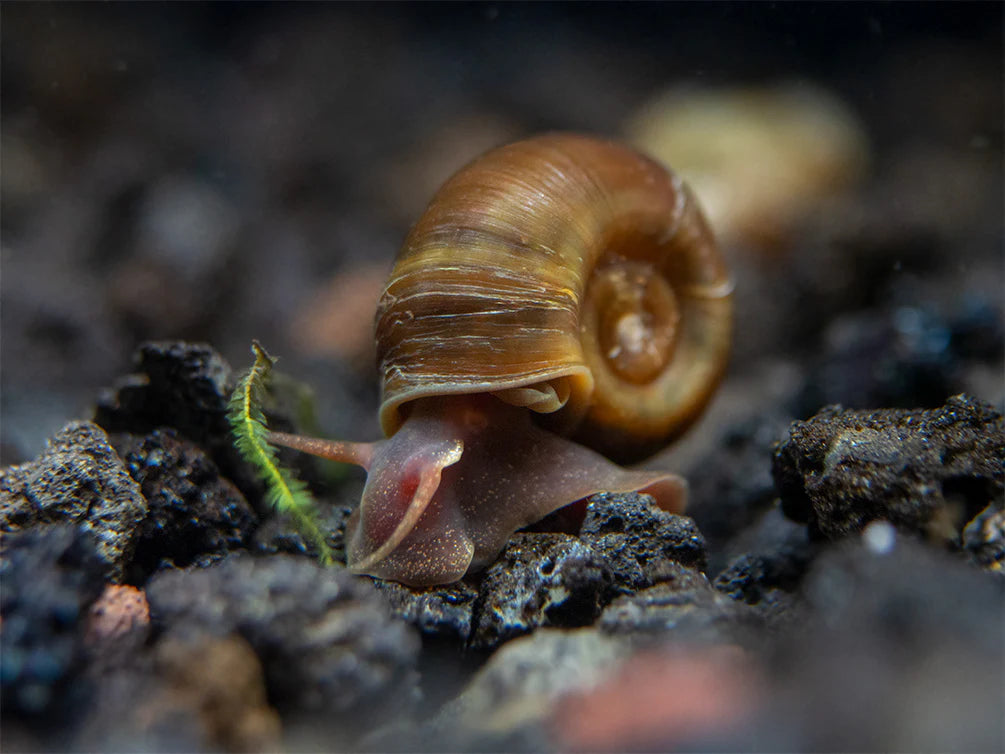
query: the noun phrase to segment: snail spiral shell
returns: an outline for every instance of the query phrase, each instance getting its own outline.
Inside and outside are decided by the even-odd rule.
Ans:
[[[675,174],[623,145],[575,134],[547,134],[492,150],[457,173],[440,189],[405,241],[377,308],[376,335],[382,390],[380,421],[388,437],[400,427],[413,400],[433,396],[491,393],[507,403],[532,408],[548,426],[617,460],[636,460],[650,454],[684,431],[704,409],[725,370],[732,331],[732,282],[712,234],[690,190]]]
[[[269,433],[270,441],[366,468],[367,478],[360,504],[345,525],[347,565],[351,570],[416,586],[448,583],[491,563],[514,532],[599,491],[644,491],[664,510],[679,512],[686,506],[687,481],[669,472],[623,468],[612,461],[642,458],[685,429],[707,403],[725,368],[731,333],[731,282],[712,235],[690,191],[680,180],[652,161],[621,145],[578,135],[550,134],[502,147],[479,158],[446,182],[407,238],[377,309],[377,348],[383,388],[380,420],[387,438],[368,444]]]

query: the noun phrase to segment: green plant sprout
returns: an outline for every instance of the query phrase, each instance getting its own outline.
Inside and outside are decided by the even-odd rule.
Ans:
[[[333,555],[316,517],[316,505],[304,482],[295,476],[294,472],[279,465],[277,449],[268,442],[268,429],[265,416],[261,407],[274,360],[257,341],[252,341],[252,350],[256,361],[241,378],[229,402],[228,413],[236,448],[244,459],[254,467],[267,488],[267,501],[277,510],[291,516],[302,535],[314,544],[324,565],[333,564]]]

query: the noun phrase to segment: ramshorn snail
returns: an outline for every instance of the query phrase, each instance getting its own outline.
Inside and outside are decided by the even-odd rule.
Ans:
[[[414,585],[448,583],[493,560],[514,531],[596,491],[646,491],[668,510],[682,511],[686,496],[685,480],[668,473],[623,469],[599,453],[624,461],[642,459],[681,433],[701,413],[725,370],[732,330],[731,280],[708,227],[688,187],[657,163],[617,143],[571,134],[548,134],[492,150],[457,173],[441,188],[404,243],[376,311],[376,338],[382,385],[380,421],[387,439],[374,443],[346,443],[272,433],[271,441],[330,458],[355,463],[368,469],[367,485],[346,532],[348,566],[355,571]]]

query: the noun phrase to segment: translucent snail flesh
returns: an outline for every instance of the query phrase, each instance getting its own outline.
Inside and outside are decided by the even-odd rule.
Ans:
[[[667,510],[683,510],[687,483],[670,473],[624,469],[604,457],[637,461],[668,443],[697,418],[718,384],[727,362],[732,328],[731,279],[704,218],[687,186],[657,163],[617,143],[571,134],[547,134],[492,150],[449,178],[407,237],[377,308],[376,334],[382,389],[380,421],[387,439],[374,443],[345,443],[272,433],[273,442],[363,466],[369,473],[362,501],[347,527],[347,561],[352,570],[417,586],[447,583],[493,561],[514,531],[596,491],[645,491]]]

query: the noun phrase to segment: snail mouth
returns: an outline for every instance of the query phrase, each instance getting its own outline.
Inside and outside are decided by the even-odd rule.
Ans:
[[[415,570],[419,564],[405,565],[404,561],[410,560],[408,553],[398,549],[413,551],[414,547],[400,548],[409,536],[420,531],[420,519],[431,507],[435,508],[434,497],[440,485],[442,470],[460,460],[464,448],[461,440],[437,442],[401,465],[391,462],[373,468],[360,507],[351,515],[347,528],[347,566],[353,572],[409,582],[401,570]]]

